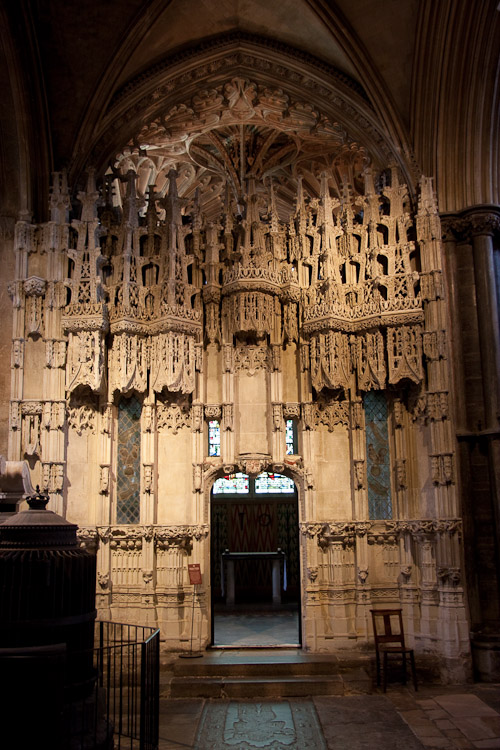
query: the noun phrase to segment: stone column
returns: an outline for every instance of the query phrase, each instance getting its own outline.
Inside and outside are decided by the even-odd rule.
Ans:
[[[476,673],[479,678],[485,680],[498,680],[500,673],[500,578],[499,574],[500,560],[500,441],[500,338],[498,295],[496,286],[494,256],[494,238],[500,229],[500,209],[495,206],[476,206],[462,213],[472,241],[481,369],[483,392],[484,424],[478,432],[480,441],[487,441],[490,488],[491,516],[495,529],[491,537],[491,552],[495,559],[492,565],[496,572],[496,582],[490,578],[489,585],[483,587],[488,596],[487,612],[483,605],[483,624],[473,635],[473,650]]]
[[[500,540],[500,346],[499,301],[496,287],[493,238],[500,230],[500,209],[488,206],[472,209],[466,213],[473,245],[474,269],[478,317],[479,339],[481,358],[485,423],[483,433],[488,438],[490,471],[492,483],[492,498],[497,532],[495,537]]]
[[[454,400],[455,406],[454,410],[457,430],[462,432],[466,430],[467,424],[466,406],[462,398],[457,398],[455,394],[464,394],[465,388],[463,365],[463,348],[460,333],[457,328],[460,317],[459,311],[460,301],[458,286],[457,253],[456,254],[457,235],[462,221],[454,214],[441,215],[443,251],[445,284],[448,307],[448,312],[451,323],[448,342],[452,361],[452,373],[455,396]]]
[[[469,210],[465,215],[472,239],[478,316],[485,415],[485,429],[498,432],[500,413],[500,334],[497,290],[496,290],[493,235],[500,230],[500,211],[487,207]]]

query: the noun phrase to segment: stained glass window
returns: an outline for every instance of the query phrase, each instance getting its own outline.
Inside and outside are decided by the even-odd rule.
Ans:
[[[255,492],[259,494],[270,493],[293,493],[295,490],[295,485],[292,479],[280,474],[277,474],[264,472],[255,478]]]
[[[293,455],[298,453],[297,444],[297,422],[293,419],[286,419],[286,431],[285,435],[286,443],[286,455]]]
[[[141,404],[135,396],[129,399],[125,399],[120,402],[118,409],[118,435],[117,486],[116,523],[121,524],[139,523],[140,519],[140,448],[141,430],[140,426],[141,410]]]
[[[386,396],[383,391],[372,391],[365,394],[364,400],[366,431],[368,497],[369,519],[387,519],[392,518],[391,483],[390,472],[390,456],[387,419],[388,415]]]
[[[209,451],[208,456],[220,456],[220,425],[218,420],[210,420],[208,424],[208,431]]]
[[[213,494],[247,494],[249,491],[249,479],[248,475],[241,473],[235,473],[237,474],[227,475],[216,480],[213,486]]]

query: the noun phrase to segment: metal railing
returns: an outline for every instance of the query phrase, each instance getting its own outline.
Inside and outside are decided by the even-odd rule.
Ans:
[[[97,621],[94,645],[94,663],[96,679],[91,691],[82,698],[71,701],[66,717],[66,736],[71,735],[71,748],[75,750],[97,748],[104,750],[158,750],[159,704],[159,630],[151,627],[137,626],[105,621]]]
[[[97,630],[94,650],[98,672],[98,684],[105,701],[107,719],[114,724],[114,745],[116,749],[126,748],[142,750],[155,750],[158,746],[159,696],[159,630],[148,627],[100,621],[95,624]]]

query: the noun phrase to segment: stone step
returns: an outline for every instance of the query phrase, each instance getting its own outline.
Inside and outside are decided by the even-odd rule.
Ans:
[[[290,677],[307,675],[311,676],[322,675],[341,674],[343,670],[339,669],[337,665],[329,661],[293,662],[276,661],[272,662],[229,662],[225,663],[215,662],[204,662],[200,661],[195,663],[191,660],[179,659],[173,666],[173,675],[181,677],[191,676],[202,677],[218,676],[243,677],[265,676],[272,675]]]
[[[163,664],[160,681],[162,696],[174,698],[258,698],[299,697],[317,695],[336,695],[369,694],[372,690],[372,680],[368,664],[340,663],[335,657],[324,655],[291,654],[271,652],[263,653],[255,652],[251,654],[206,653],[198,659],[174,658]]]
[[[345,695],[343,679],[339,676],[317,678],[317,677],[303,676],[299,678],[289,677],[259,677],[254,679],[243,677],[224,678],[220,677],[199,677],[194,679],[187,677],[174,677],[170,684],[170,698],[267,698],[290,697],[301,697],[315,695]]]

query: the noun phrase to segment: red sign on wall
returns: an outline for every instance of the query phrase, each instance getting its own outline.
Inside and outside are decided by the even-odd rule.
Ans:
[[[197,564],[188,564],[188,569],[190,581],[190,584],[195,585],[202,583],[202,577],[201,573],[200,564],[196,563]]]

